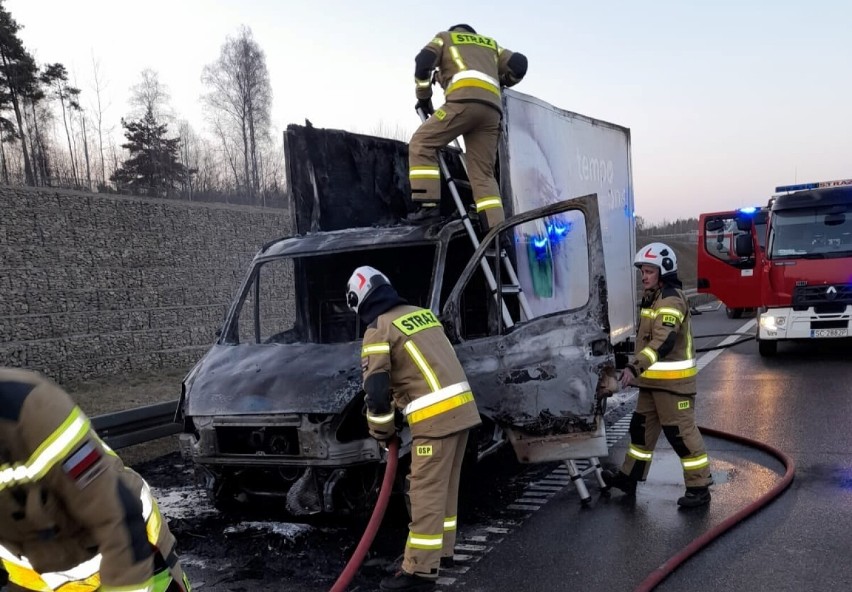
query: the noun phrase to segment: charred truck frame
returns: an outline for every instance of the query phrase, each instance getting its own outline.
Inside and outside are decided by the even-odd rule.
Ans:
[[[398,223],[408,209],[407,146],[401,142],[331,130],[290,125],[284,137],[294,236],[270,242],[258,251],[231,305],[217,341],[184,379],[179,412],[184,423],[181,452],[192,459],[220,507],[255,497],[280,499],[291,514],[354,513],[370,507],[380,479],[384,450],[367,434],[360,380],[360,342],[364,329],[345,305],[345,283],[355,266],[371,265],[386,273],[403,298],[438,314],[464,366],[484,422],[469,447],[471,457],[482,458],[509,441],[521,463],[606,455],[602,408],[594,396],[598,375],[632,339],[635,308],[634,235],[629,130],[562,110],[511,90],[504,94],[505,119],[499,163],[501,187],[509,219],[489,231],[475,250],[449,198],[443,200],[442,209],[449,219],[431,226],[403,226]],[[493,261],[501,255],[511,257],[533,312],[523,319],[514,299],[504,301],[521,322],[507,328],[480,268],[483,258]],[[458,152],[447,151],[452,170],[463,174]],[[405,428],[401,456],[409,453],[410,438]],[[498,284],[509,283],[494,264]]]

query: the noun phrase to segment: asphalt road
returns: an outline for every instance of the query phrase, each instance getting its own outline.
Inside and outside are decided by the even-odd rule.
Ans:
[[[752,591],[767,590],[852,590],[852,562],[848,562],[852,521],[852,449],[849,425],[852,409],[852,343],[835,341],[818,344],[782,344],[777,359],[761,359],[753,341],[725,351],[699,372],[698,424],[743,435],[774,445],[794,458],[798,468],[793,485],[778,500],[728,533],[686,563],[656,589],[665,591],[698,590]],[[456,578],[451,589],[472,591],[561,590],[608,591],[633,590],[647,575],[694,538],[770,489],[779,478],[783,467],[770,456],[722,440],[706,439],[715,482],[711,505],[704,510],[679,511],[674,503],[684,486],[676,457],[662,437],[649,478],[632,503],[616,493],[608,500],[596,494],[591,508],[580,508],[575,491],[566,487],[527,517],[520,526]],[[694,318],[696,335],[734,331],[746,320],[729,320],[721,310]],[[626,439],[619,441],[605,462],[621,463]]]
[[[795,482],[782,497],[692,558],[657,588],[664,591],[852,590],[852,566],[847,532],[852,524],[852,451],[848,421],[852,408],[852,342],[829,341],[822,344],[782,344],[777,359],[761,359],[753,341],[700,358],[698,409],[699,424],[765,441],[792,455],[798,466]],[[650,475],[632,503],[615,492],[611,498],[601,497],[591,476],[585,477],[593,498],[589,507],[582,507],[564,468],[557,464],[524,466],[515,463],[508,448],[465,474],[456,569],[443,571],[440,588],[446,592],[542,590],[629,591],[680,548],[761,495],[777,482],[783,467],[772,456],[721,440],[707,439],[715,483],[710,507],[691,511],[678,511],[675,501],[684,488],[678,460],[662,437]],[[175,457],[137,467],[152,485],[179,543],[179,552],[196,590],[213,592],[283,590],[302,592],[327,591],[357,544],[363,523],[293,525],[261,509],[245,516],[224,516],[213,510],[193,483],[191,468]],[[379,579],[391,569],[404,543],[406,516],[400,499],[394,500],[369,557],[350,592],[374,590]],[[604,464],[619,465],[626,447],[626,426],[635,397],[626,394],[612,399],[611,418],[624,417],[608,430],[612,448]],[[733,333],[747,321],[727,319],[721,309],[693,317],[697,348],[719,344],[720,337],[701,339],[700,335]]]

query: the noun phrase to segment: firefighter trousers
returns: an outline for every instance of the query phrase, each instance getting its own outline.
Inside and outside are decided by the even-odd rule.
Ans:
[[[503,205],[495,175],[495,166],[500,129],[501,115],[496,108],[474,102],[447,102],[423,123],[415,132],[409,144],[409,176],[413,203],[439,203],[441,194],[441,178],[436,151],[445,147],[458,136],[462,136],[465,143],[468,173],[477,212],[485,229],[497,224],[504,219]]]
[[[637,404],[630,423],[630,443],[621,471],[637,481],[644,481],[647,477],[658,438],[662,430],[681,462],[686,487],[704,487],[711,483],[709,460],[702,436],[695,423],[694,395],[684,395],[658,390],[640,389]]]
[[[410,503],[411,519],[402,568],[406,572],[436,579],[441,557],[452,557],[456,541],[458,493],[461,468],[468,437],[468,429],[442,438],[413,437],[411,467],[407,480],[407,490]]]

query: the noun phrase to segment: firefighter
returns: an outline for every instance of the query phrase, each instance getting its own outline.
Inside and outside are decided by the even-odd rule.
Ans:
[[[397,430],[397,412],[401,412],[411,429],[412,441],[411,469],[405,480],[411,516],[401,571],[381,581],[381,590],[410,591],[430,590],[435,588],[439,567],[452,567],[457,525],[457,505],[460,471],[470,429],[480,423],[479,413],[461,365],[440,323],[430,310],[409,305],[399,296],[385,275],[372,267],[362,266],[354,271],[347,284],[347,304],[360,318],[366,327],[361,354],[367,421],[370,434],[380,442],[393,438]]]
[[[446,146],[459,135],[463,136],[467,152],[467,167],[477,214],[483,231],[504,220],[503,205],[495,175],[495,162],[502,115],[501,88],[515,85],[526,75],[528,59],[522,54],[512,52],[498,45],[494,39],[478,34],[470,25],[460,24],[437,34],[415,57],[416,106],[430,117],[415,131],[409,145],[409,177],[414,205],[418,210],[408,216],[409,221],[423,220],[437,216],[441,193],[439,168],[436,151]],[[431,102],[433,72],[444,91],[446,103],[435,112]]]
[[[661,430],[680,459],[686,487],[685,495],[676,500],[679,506],[696,507],[709,503],[711,496],[708,487],[711,483],[708,457],[702,436],[696,425],[694,404],[697,371],[691,326],[690,308],[677,275],[677,258],[672,248],[662,243],[652,243],[639,250],[633,264],[641,270],[643,293],[635,356],[621,375],[620,386],[625,389],[631,383],[639,387],[638,401],[629,426],[630,442],[623,465],[617,475],[605,470],[603,477],[608,486],[617,488],[630,495],[635,495],[637,482],[647,479],[655,446]]]
[[[0,557],[9,580],[9,591],[189,592],[190,586],[174,550],[175,542],[144,479],[128,468],[96,435],[88,418],[63,390],[39,374],[21,369],[0,368]]]

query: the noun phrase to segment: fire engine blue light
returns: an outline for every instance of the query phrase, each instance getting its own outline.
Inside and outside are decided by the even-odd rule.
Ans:
[[[800,184],[784,186],[779,186],[775,188],[775,192],[779,193],[782,192],[786,192],[806,190],[815,189],[819,188],[819,183],[806,183],[804,184]]]
[[[547,245],[549,237],[545,236],[541,238],[533,237],[533,246],[537,249],[546,250]]]
[[[756,207],[746,207],[744,208],[740,208],[738,211],[744,214],[745,214],[749,215],[754,213],[759,209]]]

